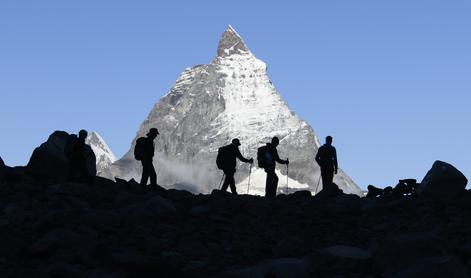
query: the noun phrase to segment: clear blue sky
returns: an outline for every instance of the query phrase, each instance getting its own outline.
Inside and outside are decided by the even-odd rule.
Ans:
[[[198,64],[208,64],[214,56],[221,33],[231,24],[242,36],[253,53],[268,64],[270,77],[291,108],[309,123],[321,138],[331,133],[338,150],[340,165],[362,188],[371,183],[379,186],[394,185],[399,178],[422,178],[435,160],[440,159],[451,163],[471,178],[470,124],[471,116],[471,1],[404,0],[382,1],[167,1],[102,1],[1,0],[0,6],[0,155],[8,165],[25,165],[34,148],[46,139],[53,130],[60,129],[75,132],[82,128],[98,131],[119,157],[125,153],[140,124],[153,106],[170,88],[183,69]]]

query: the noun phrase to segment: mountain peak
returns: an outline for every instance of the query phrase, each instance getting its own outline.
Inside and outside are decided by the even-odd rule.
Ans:
[[[118,159],[116,157],[110,149],[107,144],[104,140],[97,132],[93,131],[87,136],[86,141],[86,143],[90,145],[96,156],[97,168],[102,169],[112,164],[112,163]]]
[[[103,171],[106,177],[119,177],[123,179],[139,179],[141,175],[141,165],[134,158],[133,147],[138,137],[147,132],[150,127],[158,126],[161,135],[155,145],[155,155],[154,160],[159,169],[159,184],[171,187],[184,188],[191,192],[209,193],[222,177],[214,164],[218,149],[228,143],[236,134],[243,144],[242,153],[248,157],[273,137],[278,136],[282,142],[278,149],[280,157],[289,157],[294,166],[289,174],[282,166],[277,171],[281,181],[287,179],[290,189],[319,191],[320,168],[311,155],[317,153],[320,143],[312,128],[290,109],[269,79],[264,62],[256,58],[247,48],[242,37],[229,25],[219,42],[218,56],[209,64],[191,68],[184,71],[170,90],[154,107],[140,127],[131,147],[125,156]],[[266,174],[262,168],[254,167],[251,178],[253,182],[249,194],[264,195]],[[361,191],[347,175],[340,170],[334,181],[345,193],[361,195]],[[249,167],[244,163],[236,174],[240,192],[247,193],[247,184],[249,176]],[[279,192],[286,192],[283,185]]]
[[[94,141],[98,141],[96,142],[103,141],[104,141],[100,135],[95,131],[93,131],[88,135],[87,140]]]
[[[224,33],[223,33],[219,43],[218,49],[217,51],[218,57],[224,57],[229,56],[233,54],[241,54],[248,53],[249,51],[245,43],[239,34],[235,30],[230,24]]]

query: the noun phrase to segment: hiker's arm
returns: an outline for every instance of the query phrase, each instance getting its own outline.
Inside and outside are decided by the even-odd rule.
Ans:
[[[276,149],[275,149],[274,153],[274,157],[275,161],[281,164],[288,164],[288,160],[284,160],[280,159],[280,158]]]
[[[315,157],[316,162],[320,165],[320,155],[321,151],[320,153],[321,148],[319,148],[317,153]]]
[[[236,157],[243,162],[248,163],[252,162],[250,161],[252,160],[244,158],[240,152],[240,151],[237,147],[236,153]]]

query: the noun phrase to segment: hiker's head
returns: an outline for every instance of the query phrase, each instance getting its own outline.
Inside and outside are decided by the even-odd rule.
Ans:
[[[277,146],[279,145],[279,138],[277,137],[273,137],[271,143],[272,145],[276,147]]]
[[[83,129],[79,131],[79,138],[85,139],[87,137],[88,133],[86,130]]]
[[[326,143],[329,145],[331,145],[333,140],[332,136],[327,136],[326,139]]]
[[[151,128],[147,134],[148,137],[151,138],[155,138],[161,133],[159,133],[157,128]]]
[[[232,144],[236,146],[240,146],[241,145],[239,139],[238,138],[234,138],[232,141]]]

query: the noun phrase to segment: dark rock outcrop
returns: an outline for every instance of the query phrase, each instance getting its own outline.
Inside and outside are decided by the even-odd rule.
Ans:
[[[50,135],[47,141],[34,150],[32,155],[26,167],[26,172],[34,177],[54,179],[58,181],[64,181],[67,179],[69,170],[69,164],[67,158],[65,157],[64,150],[70,137],[69,133],[62,131],[56,131]],[[85,155],[87,162],[87,167],[90,176],[96,176],[96,158],[90,146],[86,144],[85,149]]]
[[[117,180],[113,181],[97,177],[93,185],[63,182],[42,179],[34,180],[23,174],[21,168],[13,169],[16,173],[0,186],[0,272],[6,277],[244,277],[434,277],[468,277],[471,273],[471,221],[471,194],[467,190],[452,202],[440,202],[413,194],[395,195],[391,192],[376,198],[364,198],[339,192],[329,197],[321,198],[302,192],[266,199],[258,196],[222,194],[217,190],[211,195],[195,195],[185,191],[164,189],[160,187],[142,187],[134,181]]]
[[[389,186],[383,189],[376,187],[372,185],[367,186],[368,192],[366,196],[368,198],[385,197],[389,197],[400,198],[407,195],[412,195],[416,194],[417,189],[418,185],[416,179],[403,179],[393,188]]]
[[[464,191],[467,184],[467,179],[460,171],[450,164],[440,161],[436,161],[423,179],[417,191],[420,196],[428,197],[440,200],[448,201],[454,199]]]

